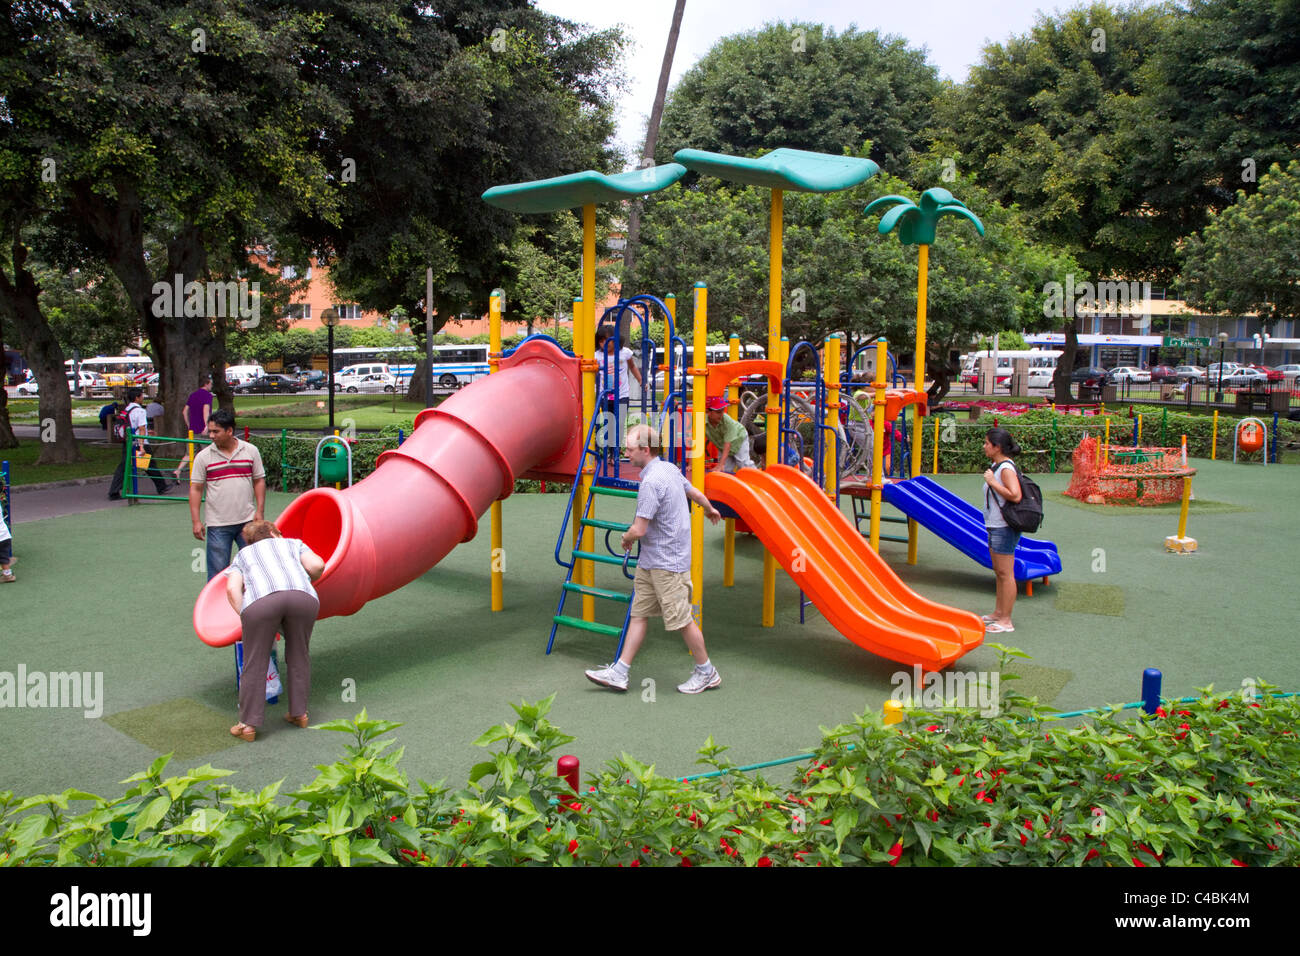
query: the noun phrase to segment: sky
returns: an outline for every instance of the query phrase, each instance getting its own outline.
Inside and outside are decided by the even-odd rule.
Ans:
[[[839,32],[855,24],[860,31],[874,30],[903,37],[912,48],[924,48],[941,75],[958,82],[965,81],[970,67],[979,61],[984,45],[1028,32],[1041,10],[1049,14],[1078,5],[1073,2],[1054,4],[1036,0],[915,0],[876,4],[838,0],[687,0],[672,72],[673,84],[722,37],[757,29],[769,22],[798,20],[829,25]],[[633,41],[625,63],[629,83],[619,102],[619,140],[632,156],[644,143],[645,124],[652,105],[675,0],[538,0],[537,7],[564,18],[602,28],[622,24]]]

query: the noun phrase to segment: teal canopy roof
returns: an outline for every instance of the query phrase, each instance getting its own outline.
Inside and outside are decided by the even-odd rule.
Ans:
[[[676,162],[612,175],[606,175],[592,170],[536,181],[491,187],[482,194],[483,200],[492,205],[519,214],[551,212],[657,192],[678,181],[687,170]]]
[[[673,157],[688,169],[729,181],[772,189],[814,192],[830,192],[858,185],[879,171],[879,165],[868,159],[834,155],[781,147],[755,159],[689,149],[679,150]]]

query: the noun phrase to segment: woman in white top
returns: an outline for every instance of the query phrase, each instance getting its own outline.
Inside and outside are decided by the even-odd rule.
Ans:
[[[299,727],[308,726],[307,705],[310,686],[309,640],[320,605],[312,583],[322,575],[325,562],[299,539],[283,538],[272,522],[255,520],[245,525],[242,532],[246,543],[226,571],[228,600],[241,618],[244,658],[239,691],[239,723],[230,729],[232,735],[248,741],[254,740],[265,713],[265,678],[276,632],[284,636],[289,710],[285,721]]]
[[[1022,450],[1006,429],[998,427],[987,432],[982,452],[992,461],[992,466],[984,472],[984,517],[989,539],[990,554],[996,577],[996,601],[994,614],[982,616],[988,633],[1008,633],[1014,631],[1011,616],[1017,593],[1014,571],[1014,556],[1020,533],[1008,527],[1001,510],[1002,503],[1020,501],[1021,489],[1013,459]]]

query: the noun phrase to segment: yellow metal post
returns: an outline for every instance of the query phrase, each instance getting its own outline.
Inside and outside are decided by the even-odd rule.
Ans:
[[[490,564],[491,574],[491,609],[494,613],[503,609],[503,543],[502,506],[499,499],[491,504],[491,520],[490,524],[491,538]],[[499,290],[491,294],[489,311],[490,323],[490,344],[489,355],[490,375],[499,372],[500,355],[502,347],[501,321],[502,315],[502,298]]]
[[[333,487],[337,490],[341,490],[341,482],[335,482]],[[333,433],[335,437],[340,435],[339,429],[335,428]]]
[[[1105,420],[1105,435],[1103,444],[1100,452],[1102,465],[1108,463],[1109,459],[1109,448],[1110,442],[1109,438],[1111,422],[1109,416]]]
[[[1137,444],[1140,448],[1142,441],[1142,415],[1140,412],[1137,416]]]
[[[827,405],[825,421],[832,431],[824,433],[826,445],[823,463],[825,492],[834,501],[838,492],[837,479],[837,454],[835,434],[840,423],[839,416],[840,389],[839,385],[841,354],[841,341],[838,335],[831,335],[825,342],[825,377],[827,384]]]
[[[735,541],[735,519],[729,517],[725,520],[724,543],[724,587],[734,587]],[[738,419],[739,387],[733,383],[727,389],[728,407],[726,414],[734,419]],[[739,360],[740,348],[740,340],[736,332],[729,335],[729,361],[734,362]]]
[[[771,195],[769,234],[769,291],[768,314],[768,359],[780,359],[781,324],[783,208],[783,190],[773,189]],[[780,462],[779,452],[780,440],[779,431],[780,391],[774,392],[769,386],[766,413],[766,432],[767,440],[766,465],[770,467]],[[764,550],[762,626],[773,627],[775,619],[775,600],[776,558],[769,550]]]
[[[918,284],[916,338],[914,365],[914,388],[919,391],[925,391],[926,327],[928,280],[928,244],[919,244],[918,249]],[[918,405],[914,410],[912,451],[911,458],[911,477],[920,476],[923,450],[923,416]],[[919,531],[917,521],[908,519],[908,554],[907,563],[913,565],[917,564]]]
[[[596,207],[593,202],[583,205],[583,255],[582,294],[584,306],[583,332],[581,341],[582,373],[583,429],[591,422],[596,410],[596,366],[594,350],[595,311],[596,305],[595,282],[595,243]],[[594,480],[595,466],[585,459],[582,470],[583,506],[585,514],[586,501]],[[589,525],[581,530],[582,550],[591,553],[594,545],[594,531]],[[594,586],[594,563],[583,561],[581,581],[588,586]],[[594,620],[594,597],[583,595],[583,620],[590,621]],[[595,517],[594,502],[590,517]]]
[[[690,465],[692,485],[703,494],[705,482],[705,416],[707,364],[707,285],[699,281],[694,287],[694,305],[693,368],[688,370],[692,377],[692,404]],[[704,513],[700,506],[691,506],[691,571],[693,610],[697,623],[703,626],[702,608],[703,604],[703,555]]]
[[[581,517],[584,512],[587,494],[586,488],[578,477],[578,488],[571,517],[572,529],[572,548],[578,550],[581,546]],[[573,353],[581,360],[582,352],[581,348],[582,330],[585,319],[585,311],[584,300],[580,297],[573,299]],[[583,565],[579,564],[575,568],[574,577],[579,583],[583,583],[582,569]],[[582,429],[587,428],[589,422],[583,422]]]
[[[883,473],[885,412],[885,370],[888,359],[886,340],[882,337],[877,340],[872,426],[873,444],[871,487],[871,505],[869,543],[873,551],[879,553],[881,496]]]
[[[1216,460],[1217,456],[1217,433],[1218,409],[1214,409],[1212,420],[1212,442],[1211,461]]]

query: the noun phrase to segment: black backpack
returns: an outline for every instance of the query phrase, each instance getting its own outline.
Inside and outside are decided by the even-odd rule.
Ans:
[[[1033,532],[1038,530],[1044,519],[1041,490],[1035,482],[1023,473],[1013,460],[1012,464],[1018,478],[1021,490],[1021,500],[1014,502],[1003,502],[1000,506],[1003,517],[1010,529],[1020,532]]]

